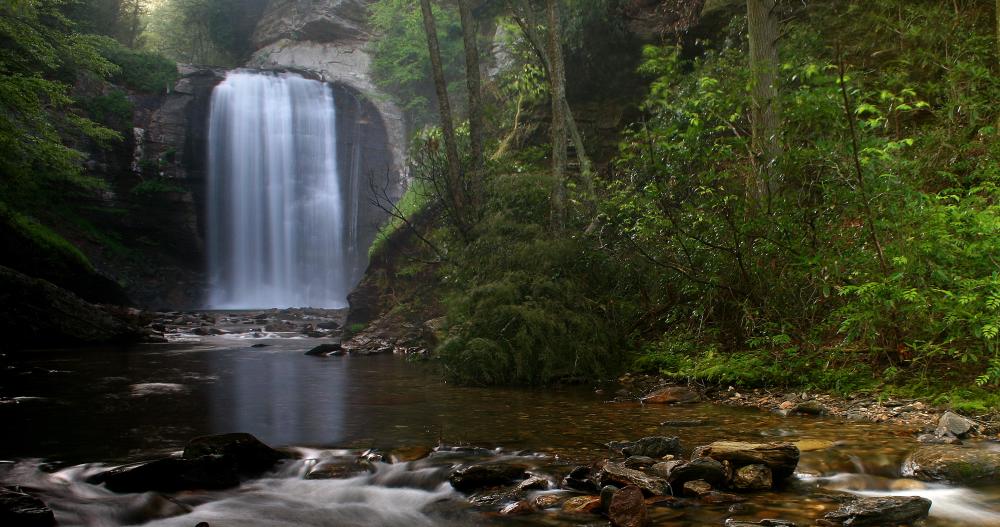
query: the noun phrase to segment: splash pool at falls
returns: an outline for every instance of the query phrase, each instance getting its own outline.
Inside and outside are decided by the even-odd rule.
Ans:
[[[1000,489],[996,485],[973,488],[921,483],[901,478],[899,469],[908,452],[917,446],[913,429],[813,417],[782,417],[773,413],[700,404],[673,407],[609,401],[611,396],[581,386],[542,390],[503,388],[481,389],[444,384],[433,371],[392,355],[315,358],[302,355],[316,343],[310,339],[260,338],[249,341],[223,335],[189,342],[121,349],[34,352],[18,356],[0,379],[7,404],[0,404],[0,416],[11,432],[0,435],[0,484],[29,487],[54,509],[60,525],[142,525],[192,527],[203,521],[212,526],[314,526],[605,525],[598,516],[566,513],[557,508],[522,516],[501,516],[496,512],[518,498],[506,495],[467,497],[453,490],[447,481],[448,471],[464,462],[502,459],[523,464],[556,486],[572,467],[607,457],[605,443],[654,435],[677,435],[686,449],[718,440],[771,441],[822,440],[831,446],[803,453],[796,478],[785,489],[750,495],[738,504],[692,503],[681,508],[651,508],[653,525],[682,526],[721,525],[726,518],[748,519],[783,518],[808,526],[849,495],[921,495],[933,500],[929,527],[1000,525]],[[247,431],[270,445],[289,448],[301,457],[232,490],[118,495],[85,479],[110,466],[169,455],[197,435]],[[309,479],[308,474],[325,464],[354,459],[371,448],[416,460],[374,464],[371,470],[342,479]],[[564,498],[572,493],[555,489],[528,491],[529,498],[551,493]],[[456,444],[481,448],[455,449]]]
[[[208,241],[210,289],[208,303],[212,308],[343,307],[352,281],[348,254],[357,251],[357,219],[359,185],[356,174],[342,174],[338,168],[337,123],[334,95],[330,85],[289,73],[266,73],[237,70],[230,73],[213,91],[209,121]]]

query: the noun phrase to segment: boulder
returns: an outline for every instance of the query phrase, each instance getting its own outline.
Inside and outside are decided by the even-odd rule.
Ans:
[[[5,337],[4,348],[13,350],[59,346],[77,346],[110,343],[128,343],[139,342],[144,339],[144,331],[126,312],[115,308],[89,303],[68,290],[44,280],[34,278],[0,265],[0,331]]]
[[[936,435],[943,437],[950,435],[960,438],[964,437],[974,430],[976,423],[964,417],[952,412],[948,411],[940,417],[936,431]]]
[[[512,484],[527,478],[525,467],[520,465],[501,463],[484,463],[465,467],[454,471],[449,477],[449,481],[454,489],[464,493],[469,493],[486,488]]]
[[[535,490],[547,490],[550,486],[550,482],[546,478],[537,476],[530,476],[529,478],[519,483],[517,489],[522,491]]]
[[[264,444],[251,434],[245,433],[228,433],[230,434],[213,435],[197,437],[188,442],[183,453],[183,458],[196,461],[208,458],[221,459],[233,467],[238,474],[245,477],[250,477],[258,475],[274,467],[280,460],[291,458],[288,454],[280,452]]]
[[[659,389],[641,398],[642,402],[650,404],[683,404],[694,403],[700,401],[701,397],[699,393],[686,387],[676,386],[671,386]]]
[[[607,513],[612,527],[643,527],[649,522],[643,492],[636,486],[632,485],[618,490],[612,497]]]
[[[343,350],[341,345],[338,341],[337,343],[327,343],[316,346],[305,353],[308,356],[320,356],[343,355]]]
[[[571,471],[562,481],[562,487],[583,492],[597,492],[601,489],[596,479],[593,469],[587,466],[578,466]]]
[[[182,457],[173,457],[120,467],[94,475],[86,480],[93,484],[104,484],[110,491],[122,493],[135,493],[151,491],[168,492],[199,489],[221,489],[237,486],[242,478],[254,477],[273,468],[280,460],[290,457],[269,447],[245,432],[219,435],[198,437],[189,442]]]
[[[911,477],[925,481],[941,481],[962,484],[991,483],[1000,478],[1000,451],[949,445],[932,445],[918,448],[909,455],[903,464],[901,473],[905,477]]]
[[[859,498],[843,505],[835,511],[828,513],[821,519],[817,521],[817,525],[825,527],[833,527],[846,526],[854,527],[875,526],[883,527],[901,525],[908,525],[927,516],[931,506],[931,501],[925,498],[913,496],[891,496],[887,497],[873,497]]]
[[[766,465],[754,464],[741,467],[736,470],[733,476],[732,485],[735,489],[752,491],[769,490],[773,485],[773,479],[771,470]]]
[[[704,457],[709,457],[718,461],[731,463],[734,468],[756,464],[765,465],[770,469],[775,480],[780,481],[792,475],[798,463],[800,455],[799,449],[791,443],[767,443],[763,444],[726,441],[719,441],[706,446],[699,447],[694,451],[693,458]]]
[[[794,404],[791,408],[787,409],[787,415],[804,415],[817,416],[827,414],[828,410],[823,404],[816,400],[810,400]]]
[[[15,527],[51,527],[57,525],[53,512],[46,504],[20,487],[16,486],[0,487],[0,525]]]
[[[613,442],[609,443],[609,447],[614,453],[619,454],[624,457],[639,456],[654,458],[661,458],[667,455],[679,455],[681,452],[680,440],[676,437],[656,436],[649,436],[635,441],[623,442]]]
[[[670,485],[663,478],[652,476],[640,471],[628,468],[622,463],[606,462],[598,475],[600,486],[613,485],[623,488],[630,485],[634,485],[641,489],[647,494],[653,496],[671,495]]]
[[[613,485],[607,485],[602,488],[600,492],[601,504],[601,510],[605,511],[609,510],[613,495],[621,489]]]
[[[120,493],[165,492],[169,493],[197,489],[216,490],[238,486],[240,479],[233,466],[220,459],[207,458],[196,461],[180,458],[165,458],[148,462],[120,467],[97,474],[87,479],[88,484],[104,484],[109,491]]]
[[[706,495],[712,492],[713,490],[712,486],[707,482],[699,479],[686,482],[682,485],[683,494],[687,496],[698,497]]]
[[[711,458],[706,457],[685,461],[668,462],[657,464],[652,471],[656,474],[665,478],[672,487],[678,487],[689,481],[698,480],[703,480],[712,485],[718,486],[725,482],[727,478],[727,472],[721,462]]]

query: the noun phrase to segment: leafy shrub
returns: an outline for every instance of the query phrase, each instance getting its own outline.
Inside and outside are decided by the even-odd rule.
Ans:
[[[163,93],[170,89],[178,78],[177,64],[158,53],[130,49],[111,39],[104,39],[102,43],[101,52],[106,59],[118,66],[118,71],[111,76],[111,81],[137,91],[147,93]]]

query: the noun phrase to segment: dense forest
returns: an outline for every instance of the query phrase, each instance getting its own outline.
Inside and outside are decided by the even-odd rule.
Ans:
[[[406,115],[408,190],[399,202],[379,201],[391,217],[370,252],[376,274],[365,278],[394,297],[389,320],[416,322],[441,319],[428,359],[459,383],[533,385],[598,380],[628,372],[653,372],[680,381],[726,386],[761,386],[928,397],[964,410],[995,409],[1000,371],[1000,1],[987,0],[672,1],[610,0],[483,1],[377,0],[369,5],[373,78]],[[254,54],[253,30],[267,6],[264,0],[12,0],[0,5],[0,201],[5,237],[20,240],[34,267],[68,266],[98,273],[78,245],[85,243],[130,255],[136,242],[107,231],[97,217],[141,212],[144,202],[174,188],[167,178],[147,178],[135,186],[128,211],[92,210],[107,184],[92,167],[103,159],[124,154],[143,95],[166,93],[178,78],[176,63],[238,67]]]

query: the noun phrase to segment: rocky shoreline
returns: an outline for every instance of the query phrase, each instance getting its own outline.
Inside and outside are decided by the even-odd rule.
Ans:
[[[401,448],[396,450],[332,451],[333,455],[298,449],[273,449],[248,434],[237,433],[193,438],[179,455],[93,472],[86,480],[87,484],[101,486],[116,494],[153,493],[171,507],[156,510],[159,518],[188,514],[205,501],[190,492],[229,490],[257,477],[288,477],[316,480],[357,479],[358,484],[413,485],[431,488],[446,484],[455,492],[450,501],[488,518],[541,516],[574,525],[589,518],[609,522],[612,527],[645,527],[681,512],[707,507],[727,508],[726,527],[815,525],[822,527],[911,525],[927,517],[933,501],[917,495],[863,496],[819,489],[804,493],[796,475],[801,452],[795,444],[786,442],[754,443],[722,440],[690,448],[673,436],[653,436],[608,444],[607,456],[584,465],[548,462],[532,453],[513,453],[474,447]],[[0,490],[0,518],[8,525],[55,526],[52,510],[45,504],[46,494],[12,484]],[[783,518],[753,519],[754,503],[798,485],[798,496],[811,496],[825,505],[808,524]],[[940,473],[916,471],[909,489],[922,489],[920,482],[952,481]],[[1000,468],[1000,452],[985,451],[975,463],[990,462]],[[915,460],[923,449],[918,449],[906,463],[924,463]],[[959,449],[953,445],[927,447],[932,449]],[[287,464],[297,464],[298,469],[289,472]],[[410,480],[404,474],[424,475]]]

